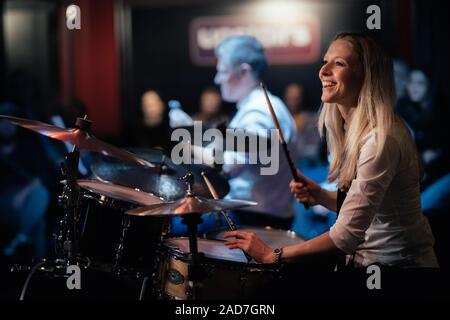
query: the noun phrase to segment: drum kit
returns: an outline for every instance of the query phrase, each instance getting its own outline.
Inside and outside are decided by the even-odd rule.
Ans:
[[[202,221],[202,215],[212,213],[223,214],[230,230],[237,228],[225,211],[256,205],[253,201],[222,199],[229,189],[226,178],[220,173],[206,166],[198,165],[176,165],[159,150],[138,149],[124,150],[97,139],[89,132],[92,122],[85,117],[77,119],[74,129],[67,129],[44,123],[0,114],[0,118],[54,139],[72,144],[73,148],[66,156],[61,168],[64,179],[62,192],[58,201],[64,213],[60,222],[55,244],[57,259],[51,263],[58,265],[60,270],[75,264],[85,268],[98,268],[119,275],[126,273],[136,273],[152,281],[152,299],[194,299],[235,298],[242,294],[243,288],[250,289],[254,285],[264,285],[264,279],[277,278],[277,267],[252,263],[251,258],[241,251],[228,249],[223,242],[224,229],[214,230],[206,234],[204,239],[198,237],[198,226]],[[258,228],[243,228],[256,233],[270,245],[279,246],[301,242],[301,238],[287,231]],[[94,161],[91,166],[94,179],[78,179],[78,171],[81,148],[102,155],[99,161]],[[181,217],[188,230],[187,237],[170,237],[170,217]],[[104,227],[112,225],[96,218],[91,207],[102,208],[102,219],[114,219],[118,221],[114,233]],[[103,242],[113,246],[112,250],[99,249],[110,259],[102,259],[90,248]],[[91,228],[92,219],[99,221],[97,228]],[[137,263],[146,260],[150,263]]]

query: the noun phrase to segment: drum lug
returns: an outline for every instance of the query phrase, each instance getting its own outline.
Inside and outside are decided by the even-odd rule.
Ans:
[[[179,285],[185,282],[185,278],[178,270],[171,268],[167,270],[166,274],[168,281],[175,285]]]

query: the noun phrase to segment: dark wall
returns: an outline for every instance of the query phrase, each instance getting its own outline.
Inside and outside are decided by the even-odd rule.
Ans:
[[[448,32],[449,23],[448,18],[448,13],[442,9],[442,4],[438,2],[429,3],[431,1],[416,0],[414,4],[413,18],[414,20],[413,32],[414,32],[413,58],[412,65],[416,67],[423,68],[429,73],[432,78],[432,83],[439,98],[439,103],[447,105],[450,98],[450,92],[447,87],[448,77],[450,70],[450,44]],[[444,108],[441,104],[439,107]]]
[[[0,99],[3,99],[5,92],[5,86],[6,66],[5,61],[4,46],[3,25],[3,9],[4,3],[0,1]]]
[[[1,47],[0,64],[4,58],[4,75],[14,74],[15,79],[27,79],[35,88],[26,87],[29,93],[32,89],[33,93],[29,98],[33,100],[34,113],[41,117],[47,114],[53,95],[58,89],[57,73],[58,63],[57,57],[56,26],[55,16],[57,4],[49,1],[5,1],[3,3]],[[6,86],[5,91],[12,90],[10,81]],[[22,94],[26,94],[25,88],[21,88]]]

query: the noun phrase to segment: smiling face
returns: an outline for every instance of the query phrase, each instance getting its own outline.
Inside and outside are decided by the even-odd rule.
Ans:
[[[326,103],[336,103],[348,107],[355,107],[357,103],[359,94],[363,81],[363,68],[353,47],[349,41],[342,39],[338,39],[331,43],[324,57],[323,65],[319,73],[319,77],[322,83],[322,93],[321,100]]]

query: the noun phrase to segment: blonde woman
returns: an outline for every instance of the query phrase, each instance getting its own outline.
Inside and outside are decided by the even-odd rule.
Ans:
[[[338,182],[339,190],[332,193],[323,189],[315,182],[303,176],[300,182],[291,181],[290,186],[292,192],[299,201],[313,205],[322,205],[339,213],[337,220],[328,232],[303,243],[282,248],[269,248],[255,234],[237,231],[227,233],[227,244],[230,249],[241,248],[259,262],[272,263],[319,254],[343,253],[347,256],[346,263],[356,267],[368,266],[375,263],[388,266],[407,267],[439,267],[433,248],[434,241],[428,222],[421,211],[419,184],[420,178],[420,164],[413,141],[404,124],[393,112],[395,99],[391,60],[375,42],[367,36],[345,33],[337,36],[326,52],[319,74],[323,89],[321,99],[323,103],[319,118],[319,128],[326,137],[332,160],[330,165],[329,180]]]

